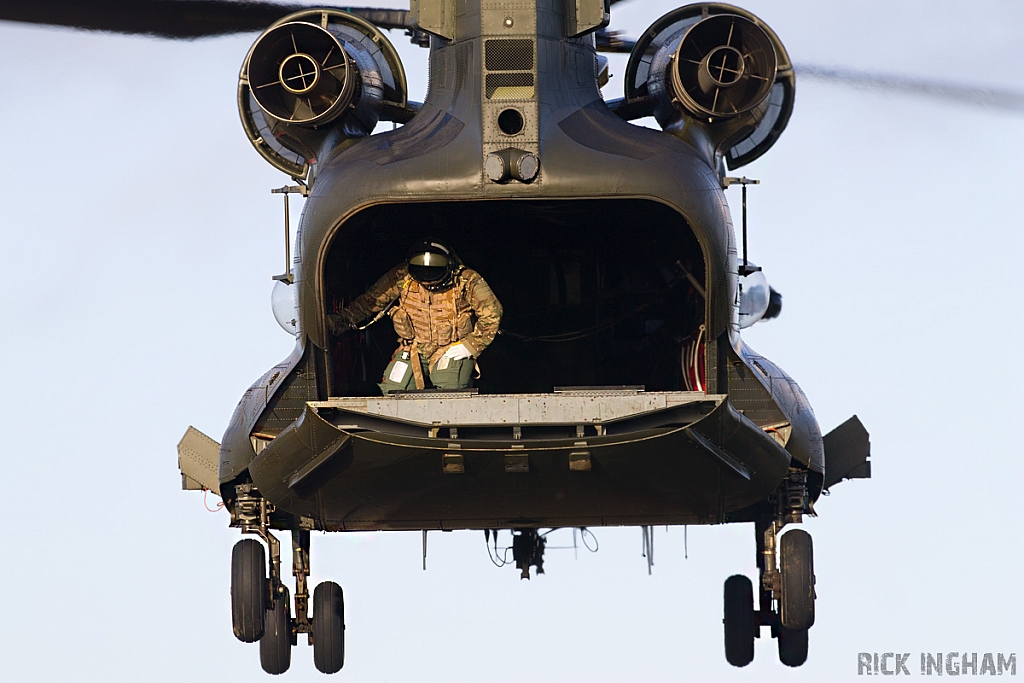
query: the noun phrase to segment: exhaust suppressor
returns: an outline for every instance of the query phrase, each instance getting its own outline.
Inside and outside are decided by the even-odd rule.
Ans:
[[[715,120],[734,117],[754,109],[767,98],[775,81],[778,61],[771,39],[757,24],[739,15],[720,14],[708,17],[677,33],[662,44],[651,63],[650,93],[658,102],[656,114],[660,121],[671,117],[673,109],[681,109],[694,116]]]

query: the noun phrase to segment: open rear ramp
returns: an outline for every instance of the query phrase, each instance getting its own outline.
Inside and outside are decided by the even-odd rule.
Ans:
[[[302,417],[263,447],[249,468],[253,481],[264,495],[282,510],[320,520],[328,530],[455,528],[487,528],[708,523],[724,522],[725,515],[764,499],[778,484],[791,462],[788,452],[764,431],[733,408],[725,396],[691,392],[656,392],[587,389],[546,394],[414,393],[373,398],[344,397],[308,403]]]

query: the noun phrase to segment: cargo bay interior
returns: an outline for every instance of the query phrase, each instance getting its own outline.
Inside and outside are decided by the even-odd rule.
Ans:
[[[545,393],[561,386],[643,385],[648,392],[690,389],[684,377],[684,348],[693,346],[704,318],[704,298],[693,283],[705,283],[704,259],[697,239],[683,217],[667,205],[642,199],[605,199],[548,201],[516,199],[376,205],[358,212],[337,229],[325,262],[324,287],[327,311],[339,311],[405,258],[409,245],[428,237],[450,246],[466,266],[481,273],[504,307],[500,334],[478,360],[481,376],[473,383],[480,393]],[[353,331],[334,338],[329,347],[331,396],[375,395],[383,371],[398,343],[388,315],[359,333]]]

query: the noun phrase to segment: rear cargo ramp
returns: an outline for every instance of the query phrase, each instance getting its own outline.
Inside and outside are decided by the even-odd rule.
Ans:
[[[282,510],[312,518],[327,530],[489,528],[705,523],[722,522],[726,513],[757,503],[775,489],[789,467],[789,453],[732,407],[725,396],[691,392],[647,392],[627,390],[477,396],[471,393],[417,394],[379,398],[342,398],[308,403],[303,416],[281,434],[253,461],[249,472],[264,495]]]

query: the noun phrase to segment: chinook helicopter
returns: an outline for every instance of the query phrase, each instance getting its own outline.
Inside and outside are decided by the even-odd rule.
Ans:
[[[309,594],[310,530],[512,530],[515,562],[523,578],[543,564],[543,528],[754,523],[759,583],[733,575],[724,584],[725,658],[736,667],[751,663],[760,627],[768,627],[785,665],[805,662],[815,600],[812,541],[797,525],[823,492],[843,479],[870,476],[868,434],[855,416],[823,437],[806,398],[790,376],[742,342],[742,328],[778,316],[781,299],[738,244],[725,197],[726,187],[754,182],[727,175],[764,154],[784,131],[794,104],[795,71],[777,34],[750,12],[722,3],[694,3],[667,13],[632,43],[608,32],[609,4],[601,0],[488,3],[475,0],[417,0],[409,10],[303,8],[282,17],[282,7],[242,2],[252,27],[266,27],[243,61],[237,95],[244,131],[258,153],[295,182],[279,191],[307,196],[294,254],[278,279],[279,318],[296,338],[295,351],[245,392],[220,443],[190,428],[178,446],[184,488],[216,491],[244,538],[233,549],[231,597],[234,633],[242,642],[260,642],[260,662],[268,674],[286,671],[299,633],[308,635],[317,669],[333,674],[344,666],[344,602],[341,587],[327,580]],[[373,386],[391,357],[396,337],[386,316],[363,329],[330,336],[326,321],[403,258],[406,246],[427,234],[439,236],[488,279],[505,308],[501,334],[480,360],[481,375],[473,389],[374,395]],[[409,101],[403,65],[383,29],[404,29],[431,53],[429,90],[423,104]],[[599,51],[629,51],[623,98],[604,100],[607,65]],[[294,593],[284,584],[278,531],[291,534]],[[187,35],[193,14],[169,11],[163,35]],[[215,3],[145,3],[148,7],[213,7]],[[629,122],[655,116],[660,132]],[[392,122],[395,129],[373,134],[380,122]]]
[[[318,8],[300,10],[273,23],[254,43],[241,68],[237,100],[246,134],[261,156],[299,183],[279,190],[306,196],[293,263],[278,277],[279,319],[298,340],[293,355],[260,378],[242,397],[220,445],[190,429],[179,448],[185,486],[218,491],[245,538],[233,548],[231,589],[234,632],[244,642],[259,641],[262,667],[271,674],[285,671],[298,633],[309,634],[317,669],[334,674],[344,664],[344,604],[341,586],[327,580],[308,595],[310,530],[512,530],[514,560],[524,579],[543,566],[542,528],[754,522],[759,583],[734,575],[724,585],[724,654],[737,667],[750,663],[761,626],[769,627],[785,665],[805,662],[815,600],[812,540],[804,530],[789,528],[810,513],[821,492],[845,478],[869,477],[868,435],[855,416],[823,439],[809,403],[791,377],[743,343],[740,329],[778,314],[782,299],[737,246],[724,188],[752,181],[726,175],[766,153],[785,129],[794,103],[795,73],[779,37],[755,15],[722,2],[687,5],[664,15],[630,46],[624,98],[608,101],[600,94],[608,73],[597,43],[616,49],[604,1],[504,3],[418,0],[407,15]],[[332,337],[327,319],[365,291],[425,234],[438,235],[487,278],[504,306],[501,334],[479,361],[481,374],[472,390],[411,390],[381,396],[373,387],[390,359],[396,337],[386,316]],[[430,84],[423,104],[408,101],[403,66],[380,26],[403,25],[430,50]],[[291,532],[295,598],[284,584],[277,531]],[[654,115],[662,131],[631,125],[630,120]],[[394,122],[394,130],[371,134],[380,121]]]

